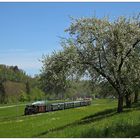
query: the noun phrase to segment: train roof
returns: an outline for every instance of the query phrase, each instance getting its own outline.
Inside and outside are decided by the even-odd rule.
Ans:
[[[35,101],[37,102],[33,102],[32,105],[44,105],[48,102],[46,101]]]
[[[80,101],[74,101],[74,103],[78,103],[82,101]]]
[[[58,105],[60,103],[52,103],[54,104],[50,104],[53,105]]]
[[[43,105],[50,104],[55,105],[62,104],[66,103],[65,104],[73,103],[77,103],[82,102],[84,101],[75,101],[67,102],[53,103],[47,103],[49,102],[44,100],[42,101],[37,101],[30,104],[33,105]]]

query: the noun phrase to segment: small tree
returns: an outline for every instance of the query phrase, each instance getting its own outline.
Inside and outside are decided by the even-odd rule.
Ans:
[[[30,93],[30,88],[29,81],[27,79],[26,86],[26,91],[29,96]]]
[[[22,102],[28,101],[28,98],[26,93],[22,92],[20,96],[19,97],[19,101]]]
[[[6,96],[4,87],[2,82],[0,82],[0,103],[5,103]]]

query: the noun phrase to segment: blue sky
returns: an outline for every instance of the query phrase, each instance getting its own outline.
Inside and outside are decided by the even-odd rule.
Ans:
[[[59,36],[64,37],[69,36],[63,31],[69,27],[71,22],[70,17],[71,16],[75,18],[86,17],[90,17],[94,15],[100,18],[106,15],[110,16],[111,20],[121,15],[127,16],[136,14],[140,12],[140,3],[114,3],[116,2],[108,3],[100,3],[102,2],[97,3],[93,2],[87,3],[78,3],[74,2],[68,3],[64,2],[56,3],[52,2],[52,3],[47,2],[45,3],[4,3],[0,2],[0,64],[12,65],[16,65],[30,75],[38,74],[40,70],[42,65],[39,60],[43,54],[50,54],[54,50],[58,50],[61,48],[60,44],[60,40]]]

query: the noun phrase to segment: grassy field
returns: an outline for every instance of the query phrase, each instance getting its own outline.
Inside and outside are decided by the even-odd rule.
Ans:
[[[140,117],[139,104],[135,105],[132,109],[125,109],[125,112],[120,114],[116,114],[116,108],[117,102],[112,100],[99,99],[101,100],[93,100],[93,102],[90,106],[71,109],[40,114],[28,116],[23,116],[24,109],[24,105],[17,107],[4,108],[0,108],[0,137],[6,137],[8,138],[15,137],[67,137],[71,138],[76,137],[140,137],[140,122],[139,124]]]

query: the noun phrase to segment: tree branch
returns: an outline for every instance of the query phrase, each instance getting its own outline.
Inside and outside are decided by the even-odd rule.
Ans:
[[[123,58],[121,58],[121,61],[118,68],[118,72],[120,72],[122,66],[125,60],[131,52],[133,48],[134,49],[136,46],[140,41],[140,39],[135,40],[137,41],[132,45],[132,49],[131,47]]]

